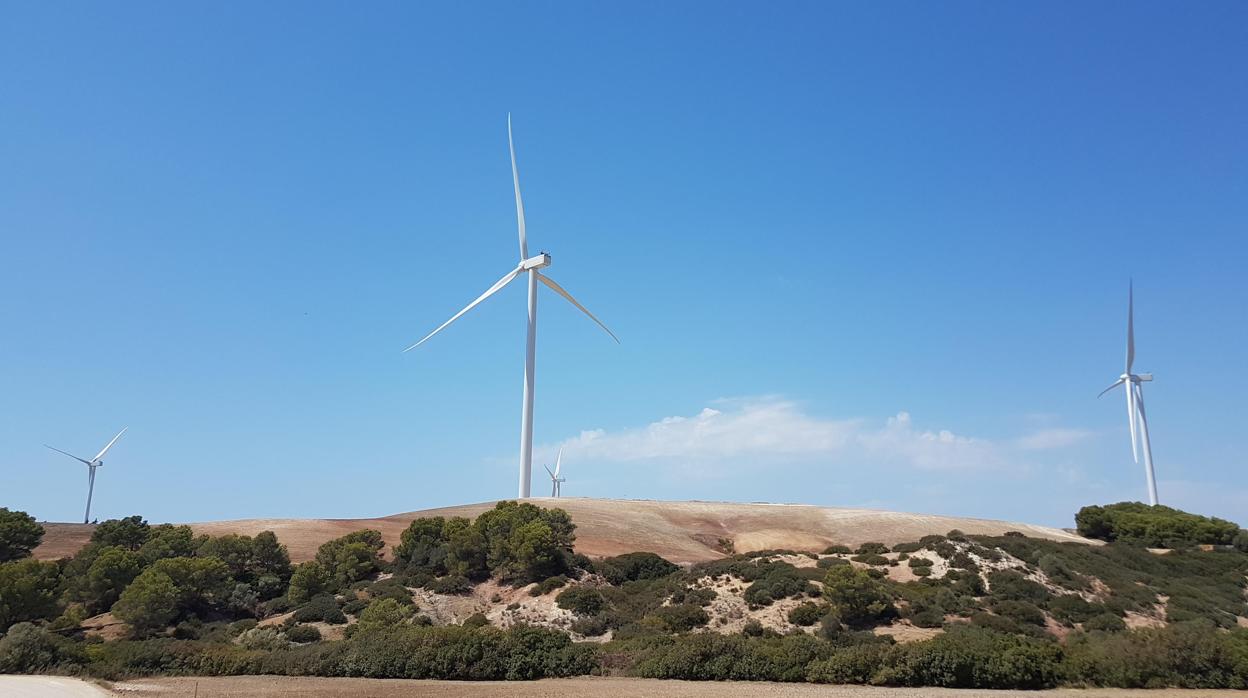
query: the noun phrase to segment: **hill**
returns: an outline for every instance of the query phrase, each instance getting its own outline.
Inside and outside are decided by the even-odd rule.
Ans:
[[[956,529],[972,535],[999,535],[1015,530],[1030,537],[1069,542],[1092,542],[1061,529],[1006,521],[791,504],[596,499],[567,497],[559,498],[531,498],[535,505],[566,509],[576,526],[576,551],[595,557],[638,551],[651,551],[677,563],[695,563],[717,559],[729,553],[781,548],[817,552],[834,543],[856,546],[864,542],[899,543]],[[432,516],[473,518],[496,505],[494,501],[409,512],[379,518],[357,519],[260,519],[191,523],[194,533],[218,536],[230,533],[252,535],[272,529],[297,563],[312,558],[320,544],[364,527],[379,530],[389,548],[414,518]],[[42,560],[71,556],[89,540],[93,525],[49,523],[42,543],[34,554]]]

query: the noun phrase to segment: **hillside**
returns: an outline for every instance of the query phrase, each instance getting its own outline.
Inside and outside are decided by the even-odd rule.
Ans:
[[[998,535],[1014,530],[1032,537],[1060,541],[1091,542],[1061,529],[1014,522],[858,509],[781,504],[599,499],[564,497],[530,499],[539,506],[556,506],[567,511],[576,525],[576,551],[595,557],[647,550],[679,563],[703,562],[725,556],[727,540],[736,552],[781,548],[817,552],[833,542],[853,546],[871,541],[893,544],[957,529],[971,535]],[[414,518],[432,516],[473,518],[496,505],[493,501],[403,513],[373,519],[260,519],[191,523],[194,533],[218,536],[230,533],[253,535],[265,530],[273,530],[296,562],[311,559],[321,543],[365,527],[380,531],[389,547],[397,542],[401,533]],[[86,543],[93,528],[88,524],[45,523],[46,534],[35,555],[42,560],[71,556]]]

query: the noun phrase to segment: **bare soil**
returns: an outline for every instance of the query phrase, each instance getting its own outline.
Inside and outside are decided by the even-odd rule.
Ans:
[[[711,698],[798,698],[818,696],[824,698],[925,698],[931,696],[955,698],[1192,698],[1223,695],[1228,692],[1185,690],[1062,689],[1048,691],[972,690],[923,688],[891,688],[743,682],[696,682],[590,677],[522,682],[462,682],[372,679],[243,676],[235,677],[141,679],[114,684],[110,687],[117,695],[137,698],[175,696],[206,698],[240,698],[254,696],[287,696],[305,698],[394,698],[413,696],[555,698],[596,695],[630,698],[704,697]]]
[[[853,546],[870,541],[891,544],[916,540],[927,534],[943,534],[955,528],[969,534],[999,535],[1012,530],[1029,536],[1063,541],[1092,542],[1064,530],[1014,522],[807,505],[686,501],[620,500],[563,497],[530,499],[535,505],[560,507],[568,511],[577,527],[576,550],[591,556],[607,556],[636,551],[651,551],[677,563],[691,563],[716,559],[726,555],[721,541],[730,541],[735,552],[780,548],[818,552],[833,542]],[[293,561],[311,560],[320,544],[364,527],[379,530],[389,547],[398,542],[401,533],[413,519],[424,516],[475,516],[496,505],[493,501],[362,519],[259,519],[190,523],[196,534],[222,535],[228,533],[251,535],[271,529],[288,548]],[[82,524],[48,523],[42,545],[34,552],[39,559],[56,559],[72,555],[88,541],[94,526]]]

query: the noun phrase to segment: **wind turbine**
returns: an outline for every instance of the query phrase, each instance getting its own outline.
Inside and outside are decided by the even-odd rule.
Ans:
[[[1098,395],[1098,398],[1119,385],[1125,385],[1127,407],[1133,456],[1135,462],[1139,463],[1139,449],[1143,451],[1150,504],[1154,506],[1158,505],[1158,498],[1149,436],[1142,391],[1142,383],[1153,381],[1152,373],[1136,374],[1132,373],[1135,350],[1134,345],[1133,318],[1133,284],[1129,283],[1129,294],[1126,355],[1125,371],[1116,381]],[[1137,447],[1137,432],[1139,443]]]
[[[551,477],[552,485],[552,491],[551,498],[561,496],[561,484],[567,480],[560,477],[562,448],[560,448],[557,457],[556,465],[553,473],[548,466],[543,466]]]
[[[96,472],[96,468],[103,466],[103,457],[129,427],[125,427],[97,454],[90,460],[84,459],[46,444],[43,444],[48,448],[75,459],[88,466],[88,477],[89,485],[84,524],[90,522],[90,511]]]
[[[538,271],[551,265],[551,256],[544,251],[531,258],[528,253],[525,220],[512,132],[510,113],[508,119],[508,138],[518,223],[520,260],[518,266],[506,274],[477,298],[428,335],[403,351],[413,350],[444,329],[473,308],[523,274],[527,274],[528,322],[523,392],[518,497],[527,499],[530,495],[532,448],[534,386],[537,309],[537,285],[539,281],[567,300],[601,327],[618,343],[618,339],[610,329],[550,277]]]

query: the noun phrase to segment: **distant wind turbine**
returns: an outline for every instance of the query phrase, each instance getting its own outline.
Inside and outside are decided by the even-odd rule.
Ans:
[[[552,491],[551,498],[561,496],[561,484],[567,480],[560,477],[562,448],[560,448],[557,456],[556,465],[553,473],[548,466],[543,466],[551,477],[552,485]]]
[[[1143,451],[1150,504],[1156,506],[1158,502],[1156,483],[1141,383],[1152,381],[1153,377],[1151,373],[1136,374],[1132,373],[1135,352],[1134,345],[1133,316],[1133,283],[1129,283],[1129,294],[1126,355],[1125,371],[1116,381],[1098,395],[1098,398],[1119,385],[1125,386],[1132,451],[1135,462],[1139,463],[1139,449]],[[1139,444],[1137,447],[1137,432]]]
[[[594,321],[618,343],[619,339],[603,323],[559,285],[539,270],[551,265],[551,256],[544,252],[530,258],[528,252],[524,212],[512,135],[511,118],[508,114],[508,136],[518,223],[520,260],[518,266],[506,274],[480,296],[424,338],[404,350],[409,351],[419,346],[522,274],[527,274],[528,295],[528,322],[526,359],[524,376],[520,451],[519,498],[530,497],[532,450],[535,358],[537,310],[537,285],[539,281],[564,298]]]
[[[97,468],[103,466],[103,457],[122,435],[127,431],[128,426],[120,432],[97,454],[90,460],[84,459],[46,444],[44,444],[47,448],[75,459],[88,466],[88,476],[89,486],[84,523],[90,523],[90,513],[95,477]]]

